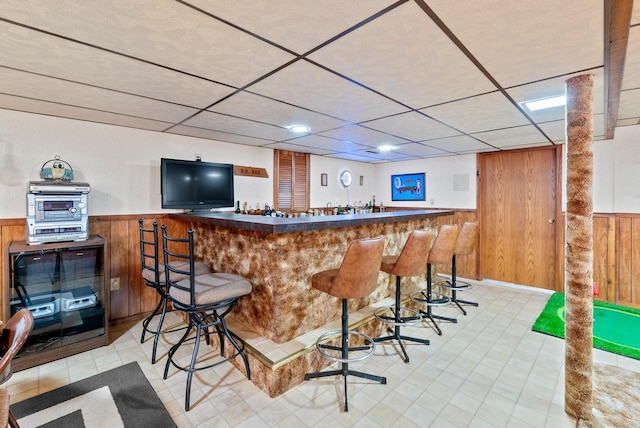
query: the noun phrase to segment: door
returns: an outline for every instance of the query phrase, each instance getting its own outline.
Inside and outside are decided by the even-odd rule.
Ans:
[[[481,227],[480,240],[480,274],[483,278],[553,290],[561,290],[561,263],[558,237],[561,233],[561,214],[559,202],[561,167],[558,163],[561,153],[560,146],[550,148],[506,151],[479,155],[478,194],[478,215]]]

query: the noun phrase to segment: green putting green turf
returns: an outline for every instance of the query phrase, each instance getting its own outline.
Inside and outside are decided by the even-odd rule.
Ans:
[[[593,347],[640,360],[640,309],[632,308],[594,300]],[[565,338],[565,293],[553,293],[542,312],[534,324],[531,330],[558,337]]]

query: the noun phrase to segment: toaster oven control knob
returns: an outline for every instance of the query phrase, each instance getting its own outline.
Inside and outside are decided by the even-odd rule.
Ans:
[[[79,202],[78,204],[78,208],[82,209],[85,208],[85,203],[83,202]]]
[[[70,213],[75,213],[77,212],[77,208],[73,207],[72,206],[69,210]]]

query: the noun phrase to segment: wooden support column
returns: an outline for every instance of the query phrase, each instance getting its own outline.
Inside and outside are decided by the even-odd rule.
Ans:
[[[565,330],[566,341],[565,356],[565,412],[581,421],[592,421],[593,388],[592,384],[593,302],[593,214],[592,191],[593,158],[592,145],[593,127],[592,123],[593,111],[593,75],[582,75],[566,80],[566,106],[567,170],[566,192],[567,196],[566,224],[565,273],[566,325]]]

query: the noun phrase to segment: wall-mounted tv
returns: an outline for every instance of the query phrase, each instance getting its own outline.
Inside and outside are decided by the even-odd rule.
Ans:
[[[215,208],[234,207],[234,169],[232,164],[215,163],[161,158],[161,182],[162,208],[173,209],[200,210],[208,210]]]

